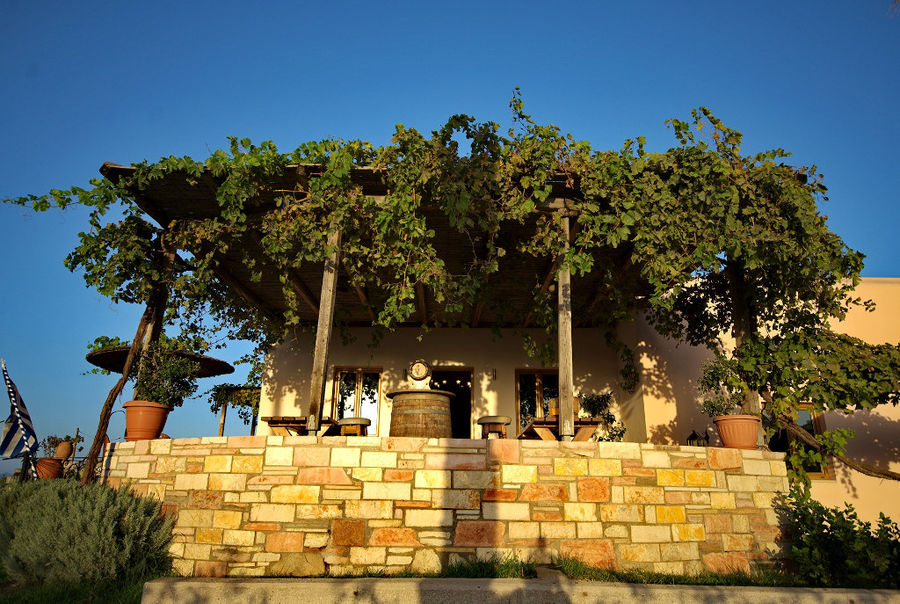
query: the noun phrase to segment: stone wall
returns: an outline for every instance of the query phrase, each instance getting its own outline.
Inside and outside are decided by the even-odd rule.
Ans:
[[[342,574],[362,570],[431,572],[456,558],[510,553],[544,564],[557,555],[580,557],[590,564],[618,569],[637,568],[668,572],[747,570],[751,562],[768,560],[776,549],[778,527],[771,500],[788,486],[782,454],[703,447],[672,447],[633,443],[563,443],[539,441],[426,439],[363,437],[259,437],[216,437],[117,443],[107,461],[107,481],[114,486],[127,480],[137,492],[158,497],[176,518],[173,552],[177,573],[197,576]]]

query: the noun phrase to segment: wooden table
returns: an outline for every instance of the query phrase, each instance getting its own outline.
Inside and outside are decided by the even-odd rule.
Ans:
[[[261,420],[266,422],[272,430],[274,435],[289,436],[297,435],[302,436],[308,435],[307,417],[303,416],[269,416],[260,418]],[[339,434],[339,429],[337,423],[330,418],[321,418],[320,425],[320,430],[322,436],[331,436]]]
[[[532,420],[522,431],[517,438],[522,439],[557,441],[559,440],[559,425],[558,418],[545,418]],[[575,433],[572,441],[587,442],[596,430],[598,426],[605,424],[605,421],[597,418],[583,418],[574,420]]]

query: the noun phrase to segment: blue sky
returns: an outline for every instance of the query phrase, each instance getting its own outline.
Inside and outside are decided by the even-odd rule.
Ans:
[[[650,150],[665,150],[674,142],[664,120],[688,117],[692,108],[707,105],[728,125],[744,132],[746,152],[779,146],[794,153],[793,163],[819,165],[832,198],[822,209],[847,244],[868,254],[864,276],[900,276],[897,146],[900,134],[900,15],[890,15],[889,1],[724,3],[516,2],[265,3],[263,7],[233,2],[30,2],[7,0],[0,23],[0,133],[0,199],[88,183],[103,161],[129,163],[173,154],[202,158],[225,144],[228,135],[272,140],[285,151],[302,141],[328,137],[361,138],[386,144],[397,122],[429,132],[457,112],[509,126],[508,102],[515,85],[522,88],[527,110],[540,122],[551,122],[600,148],[618,148],[626,137],[646,136]],[[99,409],[114,378],[83,375],[85,345],[99,335],[132,336],[140,309],[112,305],[61,265],[85,224],[82,212],[33,214],[0,204],[0,352],[28,404],[40,437],[80,430],[94,436]],[[215,433],[217,421],[203,400],[191,401],[171,415],[166,431],[175,437]],[[116,413],[109,433],[114,440],[124,432],[122,413]],[[247,433],[237,420],[228,423],[226,434]],[[221,354],[232,361],[244,350],[235,345]]]

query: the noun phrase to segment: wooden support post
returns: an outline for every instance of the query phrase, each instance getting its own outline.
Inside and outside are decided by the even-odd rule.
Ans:
[[[562,266],[557,274],[558,288],[558,357],[559,379],[559,428],[560,440],[572,440],[574,436],[574,381],[572,343],[572,305],[571,276],[568,267]],[[562,222],[566,251],[569,245],[569,218],[564,216]]]
[[[424,324],[428,322],[428,314],[425,296],[424,288],[421,283],[416,283],[415,288],[415,292],[417,308],[420,315],[421,322]]]
[[[337,225],[333,225],[327,240],[327,246],[330,251],[324,267],[315,344],[313,364],[311,377],[307,426],[310,433],[314,434],[318,428],[325,383],[325,378],[332,327],[340,254],[341,230]]]
[[[221,407],[221,412],[220,416],[218,436],[220,437],[223,436],[226,416],[227,407],[228,407],[227,403],[223,403]]]

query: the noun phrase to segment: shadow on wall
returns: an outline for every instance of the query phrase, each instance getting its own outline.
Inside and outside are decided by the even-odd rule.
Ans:
[[[309,386],[308,377],[312,365],[313,353],[311,348],[303,348],[300,342],[296,339],[290,338],[276,347],[274,353],[266,355],[263,382],[263,397],[272,402],[271,415],[290,415],[305,414],[305,399],[308,395]],[[302,413],[288,408],[285,402],[288,398],[294,400],[297,407],[302,409]]]
[[[889,417],[880,412],[858,411],[852,415],[846,416],[832,414],[825,417],[826,430],[833,430],[837,428],[847,428],[855,431],[855,437],[847,443],[847,457],[883,469],[900,470],[900,419]],[[844,466],[838,464],[836,478],[853,498],[859,498],[859,493],[852,479],[857,473]]]

